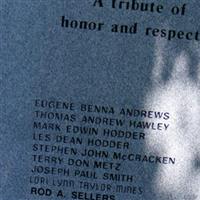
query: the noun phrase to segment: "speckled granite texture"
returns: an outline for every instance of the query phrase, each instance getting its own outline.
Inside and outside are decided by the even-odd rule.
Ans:
[[[200,200],[200,71],[200,38],[199,34],[200,2],[195,0],[146,1],[153,10],[144,12],[134,10],[130,8],[135,1],[129,0],[129,5],[118,1],[104,0],[96,2],[96,7],[92,6],[96,0],[79,1],[75,0],[0,0],[0,124],[0,200],[66,199],[107,200]],[[78,115],[75,125],[80,127],[85,124],[79,120],[80,115],[87,115],[125,120],[125,126],[102,124],[87,124],[86,126],[101,129],[95,139],[111,141],[128,142],[128,148],[111,148],[95,146],[89,147],[87,142],[81,145],[77,145],[78,155],[60,155],[66,162],[59,164],[52,161],[42,163],[33,161],[33,154],[41,154],[50,158],[60,156],[55,153],[34,152],[33,143],[41,144],[58,145],[54,140],[48,141],[48,137],[53,137],[59,133],[70,137],[75,135],[85,140],[94,138],[90,134],[66,133],[66,126],[72,125],[70,120],[63,121],[61,133],[50,130],[38,130],[33,123],[36,119],[36,110]],[[71,157],[80,159],[79,154],[88,148],[94,150],[103,150],[108,153],[110,157],[84,158],[91,161],[103,161],[120,165],[120,170],[104,167],[104,169],[94,169],[93,165],[81,167],[70,166],[70,177],[58,174],[32,173],[33,166],[38,166],[68,168],[67,159]],[[106,137],[102,135],[103,128],[143,133],[146,139],[136,140],[128,138],[116,138]],[[42,100],[57,102],[73,102],[75,106],[75,111],[36,107]],[[80,111],[80,104],[107,106],[111,105],[114,109],[114,113],[107,114],[102,112],[88,112]],[[92,189],[80,188],[80,181],[111,185],[111,190],[100,191]],[[75,179],[75,187],[58,187],[52,186],[52,179]],[[73,173],[73,169],[97,172],[98,178],[76,177]],[[132,176],[132,180],[105,180],[105,173],[109,173]],[[34,176],[46,177],[50,179],[48,184],[32,184],[29,178]],[[52,195],[37,194],[33,192],[33,188],[51,189]],[[126,159],[116,160],[112,158],[114,151],[126,154]],[[130,186],[133,192],[121,191],[117,191],[117,185]],[[130,108],[134,112],[129,116],[120,114],[121,108]],[[180,11],[177,15],[171,14],[171,9],[175,5],[174,12]],[[87,25],[80,25],[80,21],[88,21]],[[121,30],[121,25],[127,25],[128,29]],[[143,161],[135,155],[146,156]],[[50,123],[58,123],[49,116]],[[145,128],[143,123],[149,123],[149,128]],[[57,194],[62,189],[63,196]],[[45,134],[50,134],[45,141]],[[123,30],[129,33],[118,33]],[[157,112],[163,113],[160,118]],[[42,134],[40,142],[38,134]],[[74,146],[68,143],[64,146]],[[145,1],[137,0],[140,4]],[[36,133],[37,139],[33,140]],[[158,4],[162,5],[157,9]]]

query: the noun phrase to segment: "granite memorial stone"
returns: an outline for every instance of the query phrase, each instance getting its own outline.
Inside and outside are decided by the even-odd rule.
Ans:
[[[147,1],[141,0],[90,0],[84,1],[68,0],[0,0],[0,41],[1,55],[0,64],[1,98],[0,103],[1,109],[0,120],[0,200],[146,200],[200,200],[200,21],[200,1],[194,0]]]

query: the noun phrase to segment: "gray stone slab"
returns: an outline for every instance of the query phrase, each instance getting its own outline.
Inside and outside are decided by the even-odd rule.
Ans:
[[[104,0],[100,1],[90,0],[84,1],[66,0],[0,0],[0,84],[1,90],[0,109],[0,200],[49,200],[53,199],[108,200],[200,200],[200,92],[200,51],[199,16],[200,2],[196,0],[174,1],[164,1]]]

